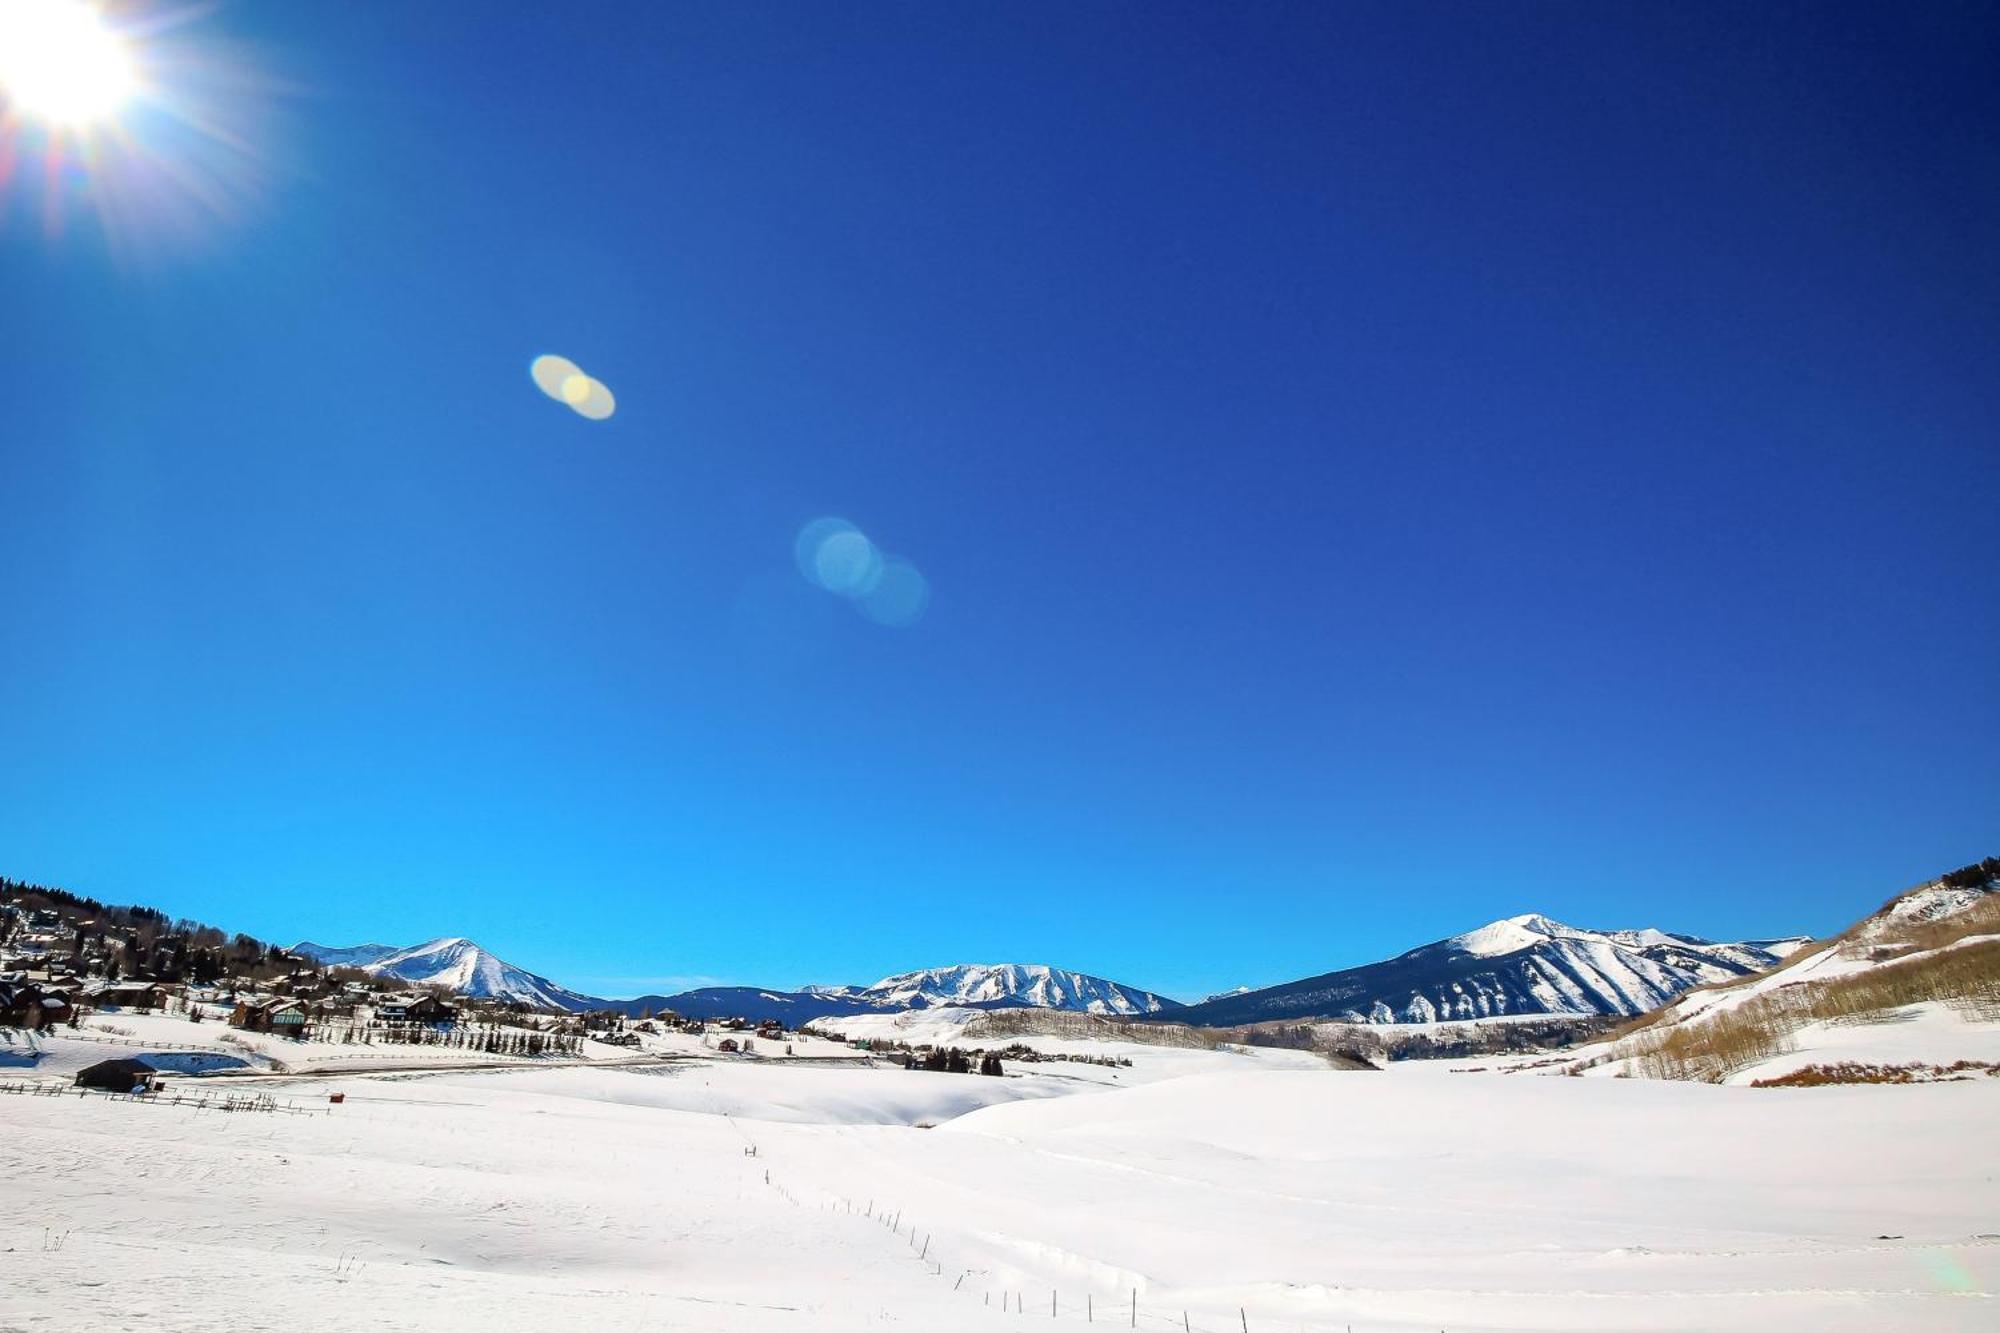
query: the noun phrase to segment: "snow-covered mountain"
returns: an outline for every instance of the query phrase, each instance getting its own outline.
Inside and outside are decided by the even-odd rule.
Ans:
[[[392,977],[413,985],[441,985],[468,997],[505,1000],[540,1008],[576,1012],[600,1007],[603,1001],[562,988],[546,978],[507,963],[469,940],[457,937],[445,937],[407,948],[371,945],[337,948],[302,942],[291,951],[326,965],[359,966],[374,974]]]
[[[886,977],[869,987],[840,991],[850,998],[873,1000],[888,1008],[918,1008],[944,1005],[1029,1006],[1102,1014],[1129,1015],[1155,1013],[1175,1003],[1159,995],[1097,977],[1040,964],[963,964],[925,969]]]
[[[345,947],[325,946],[308,941],[302,941],[291,949],[292,954],[309,959],[327,967],[347,966],[364,968],[388,956],[401,951],[400,946],[371,943]]]
[[[1694,986],[1768,970],[1806,942],[1806,938],[1722,943],[1649,929],[1600,931],[1572,927],[1534,913],[1500,920],[1387,960],[1173,1010],[1173,1020],[1200,1024],[1227,1025],[1279,1019],[1322,1018],[1374,1023],[1428,1022],[1526,1014],[1589,1014],[1636,1015],[1649,1011]]]
[[[873,986],[811,985],[792,992],[748,987],[714,987],[672,995],[647,995],[628,1000],[607,1000],[574,992],[498,958],[471,941],[451,936],[408,948],[374,944],[340,947],[301,942],[291,952],[328,966],[353,966],[415,985],[438,984],[468,996],[511,1000],[539,1008],[576,1012],[607,1008],[631,1014],[669,1010],[695,1017],[776,1017],[796,1023],[816,1017],[951,1005],[986,1007],[1033,1006],[1112,1015],[1151,1014],[1174,1004],[1164,997],[1097,977],[1040,965],[962,965],[927,969],[885,978]]]

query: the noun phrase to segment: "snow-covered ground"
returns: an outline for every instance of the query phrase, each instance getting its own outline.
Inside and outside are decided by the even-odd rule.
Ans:
[[[1138,1048],[1126,1085],[1084,1083],[1063,1063],[1004,1079],[781,1060],[339,1076],[260,1086],[314,1114],[229,1114],[77,1096],[0,1099],[0,1328],[638,1330],[957,1330],[1033,1318],[1123,1323],[1136,1303],[1141,1328],[1208,1330],[1386,1330],[1991,1329],[2000,1274],[2000,1081],[1788,1090],[1451,1072],[1439,1065],[1360,1074],[1286,1065],[1295,1054]]]
[[[1326,1070],[1327,1061],[1310,1052],[1228,1045],[1212,1049],[1090,1038],[1070,1038],[1038,1033],[968,1036],[968,1026],[989,1015],[989,1011],[960,1006],[823,1019],[812,1026],[817,1030],[835,1032],[851,1040],[898,1041],[914,1046],[933,1045],[1003,1049],[1017,1044],[1042,1053],[1076,1058],[1035,1063],[1022,1062],[1008,1066],[1008,1070],[1115,1089],[1200,1073],[1247,1072],[1252,1069]],[[1091,1063],[1100,1059],[1130,1062],[1116,1065]]]
[[[1932,1002],[1902,1007],[1866,1021],[1824,1021],[1811,1023],[1789,1035],[1792,1050],[1762,1061],[1731,1076],[1729,1082],[1743,1084],[1780,1077],[1810,1066],[1852,1064],[1874,1067],[1917,1065],[1949,1067],[1961,1061],[2000,1066],[2000,1024],[1970,1016],[1966,1011],[1947,1004]]]

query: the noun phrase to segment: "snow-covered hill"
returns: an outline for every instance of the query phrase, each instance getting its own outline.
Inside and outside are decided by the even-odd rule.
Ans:
[[[916,1008],[943,1005],[1001,1006],[1016,1005],[1093,1013],[1126,1015],[1155,1013],[1174,1004],[1160,995],[1093,976],[1039,964],[996,964],[963,964],[925,969],[887,977],[866,988],[845,991],[850,997],[870,999],[890,1008]]]
[[[1990,859],[1908,890],[1836,937],[1797,952],[1776,970],[1685,994],[1619,1039],[1578,1048],[1575,1073],[1738,1082],[1802,1079],[1821,1081],[1889,1081],[1965,1075],[1952,1067],[1964,1061],[1976,1069],[2000,1069],[2000,861]]]
[[[439,985],[470,997],[511,1001],[537,1008],[576,1012],[599,1007],[603,1001],[568,990],[551,981],[505,962],[471,941],[460,937],[445,937],[403,949],[374,945],[335,948],[302,941],[292,952],[327,965],[359,966],[374,974],[393,977],[413,985]]]
[[[1172,1019],[1200,1024],[1227,1025],[1282,1019],[1327,1018],[1369,1023],[1428,1022],[1529,1014],[1639,1015],[1698,985],[1767,970],[1805,943],[1805,938],[1721,943],[1649,929],[1598,931],[1569,926],[1535,913],[1508,918],[1410,951],[1392,959],[1173,1010]]]

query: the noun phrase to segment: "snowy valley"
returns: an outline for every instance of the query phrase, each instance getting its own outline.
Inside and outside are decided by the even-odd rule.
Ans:
[[[411,949],[293,950],[394,983],[450,990],[461,1011],[423,1024],[383,1017],[409,998],[383,989],[305,1038],[238,1023],[245,1002],[206,982],[156,1004],[131,985],[44,1031],[0,1028],[0,1328],[61,1309],[68,1326],[127,1326],[140,1290],[146,1328],[268,1327],[269,1291],[285,1289],[288,1329],[848,1330],[978,1328],[1024,1318],[1208,1333],[1714,1329],[1969,1330],[1989,1327],[2000,1256],[1992,1205],[2000,1148],[1983,1129],[2000,1113],[2000,1026],[1993,966],[2000,863],[1907,892],[1832,941],[1722,945],[1649,931],[1587,932],[1529,915],[1462,934],[1296,995],[1420,996],[1471,1019],[1383,1023],[1337,999],[1336,1018],[1248,1027],[1188,1022],[1190,1013],[1270,993],[1232,994],[1189,1008],[1054,969],[962,967],[790,993],[850,1006],[800,1022],[571,1010],[594,1002],[454,938]],[[1663,1000],[1634,1030],[1562,1053],[1447,1060],[1354,1059],[1350,1036],[1527,1023],[1571,1007],[1613,1014]],[[1739,1042],[1674,1042],[1729,1013],[1788,1016],[1746,1062]],[[111,1096],[72,1085],[110,1058],[135,1061],[153,1092]],[[994,1054],[998,1076],[932,1071],[926,1053]],[[575,1034],[536,1053],[498,1033]],[[15,940],[63,937],[36,913]],[[1281,1028],[1308,1041],[1265,1045]]]

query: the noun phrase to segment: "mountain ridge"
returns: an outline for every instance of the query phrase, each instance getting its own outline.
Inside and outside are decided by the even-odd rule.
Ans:
[[[1808,941],[1802,936],[1774,940],[1719,942],[1647,928],[1603,931],[1570,926],[1538,913],[1524,913],[1423,945],[1390,958],[1166,1011],[1160,1017],[1179,1023],[1225,1026],[1269,1020],[1330,1019],[1367,1023],[1450,1021],[1516,1015],[1599,1014],[1633,1016],[1648,1011],[1697,985],[1766,970]]]
[[[1176,1004],[1163,996],[1092,975],[1037,964],[966,964],[962,963],[895,974],[855,993],[899,1008],[1014,1003],[1032,1007],[1122,1016],[1156,1013]]]
[[[812,985],[794,990],[748,986],[705,987],[674,994],[615,999],[582,994],[503,960],[465,937],[442,937],[411,947],[373,944],[334,947],[301,940],[291,951],[326,966],[353,966],[414,985],[440,985],[470,997],[497,999],[571,1012],[605,1009],[632,1015],[667,1010],[702,1019],[735,1016],[796,1021],[916,1007],[1043,1007],[1107,1015],[1155,1013],[1174,1004],[1164,996],[1095,976],[1039,964],[956,964],[893,974],[870,986]]]
[[[337,947],[302,941],[293,951],[326,964],[351,965],[413,985],[440,985],[474,998],[492,998],[571,1013],[602,1009],[634,1016],[665,1011],[706,1019],[736,1016],[799,1023],[813,1019],[946,1006],[989,1008],[1026,1007],[1217,1026],[1290,1019],[1333,1019],[1365,1023],[1419,1023],[1523,1015],[1638,1015],[1670,1000],[1692,987],[1769,970],[1807,940],[1803,937],[1722,942],[1650,928],[1602,930],[1573,927],[1538,913],[1522,913],[1409,950],[1389,959],[1254,990],[1238,990],[1184,1006],[1154,992],[1046,964],[960,963],[893,974],[867,986],[815,984],[792,990],[751,986],[716,986],[615,1000],[577,992],[504,961],[464,937],[443,937],[403,949],[377,944]]]

